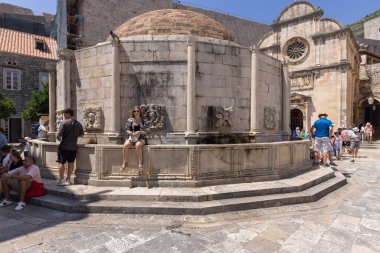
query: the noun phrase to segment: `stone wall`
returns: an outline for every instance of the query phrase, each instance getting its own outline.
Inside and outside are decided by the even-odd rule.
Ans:
[[[143,156],[146,178],[157,182],[156,186],[185,186],[189,187],[237,182],[246,182],[272,180],[289,177],[311,168],[310,158],[309,141],[303,141],[281,142],[254,144],[198,145],[149,145],[144,147]],[[129,166],[126,170],[120,172],[122,145],[79,145],[75,167],[75,182],[84,184],[116,186],[125,186],[127,182],[133,180],[138,176],[136,159],[131,159]],[[34,140],[30,142],[31,152],[37,159],[42,175],[46,178],[56,178],[58,174],[56,159],[56,152],[58,143],[44,142]],[[130,157],[135,158],[135,149],[130,149]]]
[[[160,9],[172,8],[172,0],[110,0],[106,1],[100,0],[86,0],[82,2],[81,10],[81,15],[85,17],[79,29],[79,34],[83,36],[83,46],[85,47],[94,45],[98,43],[104,42],[109,35],[110,31],[115,29],[128,20],[149,11]]]
[[[124,133],[124,126],[130,115],[129,111],[133,106],[146,104],[163,105],[165,109],[163,120],[164,128],[152,134],[163,137],[169,134],[179,134],[184,135],[187,130],[187,99],[188,43],[189,37],[184,35],[147,35],[143,36],[132,36],[121,40],[119,49],[120,71],[120,133]],[[212,132],[222,134],[248,134],[250,130],[251,92],[251,50],[228,41],[198,37],[192,37],[195,41],[195,132],[206,134]],[[77,120],[84,121],[84,107],[100,107],[104,116],[104,126],[101,132],[107,133],[111,132],[112,126],[110,118],[113,111],[111,103],[112,75],[112,44],[108,42],[91,47],[75,51],[74,58],[71,62],[71,103],[76,112]],[[258,79],[257,88],[258,92],[257,113],[261,133],[277,135],[272,141],[281,140],[282,124],[282,66],[280,62],[268,56],[258,53]],[[57,94],[57,110],[63,109],[63,97],[62,61],[57,66],[58,75]]]
[[[193,11],[207,16],[219,22],[223,25],[230,30],[237,40],[237,42],[241,45],[249,47],[249,46],[256,45],[261,38],[272,29],[269,25],[268,25],[249,20],[244,19],[221,13],[209,10],[206,10],[181,4],[174,3],[173,8],[183,9]]]
[[[368,39],[379,40],[380,40],[380,17],[378,17],[364,22],[364,38]]]
[[[27,103],[33,92],[39,90],[40,85],[39,82],[39,73],[43,72],[47,74],[46,63],[54,63],[55,61],[38,58],[6,53],[0,52],[0,89],[3,94],[12,99],[16,107],[17,112],[13,116],[21,118],[21,113],[24,109]],[[4,89],[4,69],[13,69],[21,71],[21,86],[20,90],[8,90]],[[27,136],[31,136],[31,128],[32,124],[37,122],[30,122],[24,121],[23,124],[22,135]]]
[[[246,46],[250,46],[256,44],[263,35],[270,31],[270,26],[256,22],[216,12],[188,6],[176,3],[171,0],[110,0],[106,1],[96,0],[84,0],[80,9],[81,14],[85,19],[79,23],[78,34],[83,42],[81,46],[85,47],[92,46],[98,43],[104,42],[109,35],[109,31],[115,29],[128,20],[149,11],[173,8],[191,10],[202,14],[214,19],[227,27],[238,40],[239,44]]]

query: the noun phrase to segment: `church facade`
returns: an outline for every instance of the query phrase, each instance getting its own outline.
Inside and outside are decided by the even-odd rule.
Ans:
[[[349,127],[353,124],[359,122],[358,102],[359,98],[359,76],[360,56],[357,44],[350,28],[343,28],[335,19],[323,18],[323,10],[312,5],[308,2],[301,1],[289,4],[272,24],[272,32],[268,33],[258,44],[260,51],[279,60],[288,65],[291,84],[291,128],[299,127],[309,129],[320,113],[327,113],[336,127]]]

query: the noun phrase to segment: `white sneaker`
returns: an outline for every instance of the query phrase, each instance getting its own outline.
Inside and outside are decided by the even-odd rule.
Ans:
[[[14,202],[10,200],[5,200],[5,199],[0,203],[0,207],[5,207],[10,205]]]
[[[55,185],[60,186],[64,186],[65,185],[65,181],[64,178],[61,178],[57,180],[57,184]]]
[[[23,209],[26,205],[24,202],[19,202],[16,207],[15,210],[18,211]]]
[[[70,179],[66,179],[64,183],[65,187],[66,186],[72,185],[72,181],[71,183]]]

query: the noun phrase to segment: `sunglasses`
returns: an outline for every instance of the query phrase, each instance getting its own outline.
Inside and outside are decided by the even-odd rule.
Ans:
[[[139,110],[135,110],[132,112],[141,112]]]

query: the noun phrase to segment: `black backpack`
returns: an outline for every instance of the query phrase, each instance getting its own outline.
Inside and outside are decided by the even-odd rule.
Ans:
[[[36,124],[34,125],[33,125],[31,130],[32,134],[38,135],[38,131],[40,124]]]

